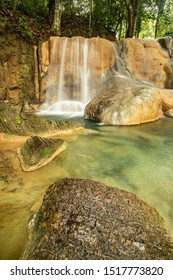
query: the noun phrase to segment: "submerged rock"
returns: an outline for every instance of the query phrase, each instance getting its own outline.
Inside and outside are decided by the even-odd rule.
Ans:
[[[38,260],[49,259],[54,260],[58,259],[62,260],[87,259],[156,259],[173,259],[173,243],[164,227],[164,221],[159,215],[157,211],[144,202],[135,195],[129,192],[117,188],[109,187],[101,183],[89,180],[70,178],[59,180],[49,187],[46,193],[41,207],[36,215],[30,222],[29,241],[21,259],[34,259]]]
[[[64,140],[58,139],[49,139],[43,138],[36,136],[34,136],[27,140],[23,146],[18,150],[18,154],[21,164],[22,167],[24,171],[33,171],[42,167],[49,163],[49,162],[66,148],[66,144]]]
[[[84,114],[85,118],[101,122],[106,124],[117,125],[131,125],[143,123],[153,121],[159,119],[163,115],[162,110],[162,101],[159,89],[155,88],[148,84],[132,79],[132,78],[117,74],[117,75],[109,79],[105,87],[101,90],[99,94],[92,99],[88,104],[85,109],[85,113]]]

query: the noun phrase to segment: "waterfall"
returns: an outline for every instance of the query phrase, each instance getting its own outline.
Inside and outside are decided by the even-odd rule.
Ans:
[[[96,38],[87,39],[80,37],[65,38],[53,37],[49,43],[49,51],[50,61],[45,80],[46,84],[45,102],[41,107],[42,113],[55,114],[60,114],[83,113],[85,106],[97,93],[99,88],[105,80],[106,73],[113,65],[111,54],[106,49],[104,39]],[[114,55],[114,48],[111,42],[107,43],[112,51]]]

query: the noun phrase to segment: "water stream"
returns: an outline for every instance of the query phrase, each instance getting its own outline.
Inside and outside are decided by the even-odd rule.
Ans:
[[[73,138],[67,139],[68,145],[66,150],[49,164],[39,170],[29,173],[24,172],[20,170],[19,174],[9,180],[0,181],[0,259],[18,259],[22,251],[27,235],[27,224],[31,215],[36,212],[41,204],[46,188],[56,180],[67,176],[70,177],[87,178],[103,182],[108,185],[115,186],[132,192],[157,209],[164,218],[170,232],[173,234],[173,149],[172,140],[173,142],[173,119],[165,118],[158,121],[136,126],[126,126],[122,127],[112,126],[100,126],[92,122],[86,122],[87,127],[93,129],[94,133],[90,133]]]
[[[104,81],[113,74],[115,70],[115,66],[112,60],[115,60],[116,52],[115,45],[110,42],[111,49],[106,52],[106,49],[103,41],[99,38],[90,39],[85,39],[81,37],[64,38],[56,37],[52,37],[49,48],[50,63],[46,74],[45,83],[46,83],[45,98],[44,104],[40,107],[44,114],[58,114],[79,112],[83,112],[86,105],[96,94]]]

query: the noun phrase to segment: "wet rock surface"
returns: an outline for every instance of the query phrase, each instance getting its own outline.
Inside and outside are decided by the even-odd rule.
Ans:
[[[66,143],[64,140],[58,139],[54,139],[44,138],[36,136],[34,136],[27,140],[23,146],[18,150],[18,154],[21,164],[22,167],[24,171],[33,171],[42,167],[49,163],[52,159],[62,152],[66,147]]]
[[[3,136],[2,134],[10,135],[25,136],[32,136],[37,135],[47,137],[45,136],[54,135],[58,135],[71,133],[74,131],[82,130],[84,129],[84,125],[78,122],[66,121],[58,121],[48,120],[44,118],[32,113],[22,112],[19,111],[2,102],[0,102],[0,133],[1,135],[0,140],[4,141],[3,140]]]
[[[35,217],[29,223],[30,227],[29,238],[26,248],[21,259],[36,259],[40,260],[47,259],[70,259],[68,260],[77,259],[168,259],[173,259],[173,243],[164,227],[164,222],[156,210],[152,208],[133,194],[116,188],[106,186],[102,183],[89,180],[71,178],[65,178],[56,182],[48,188],[41,207]]]
[[[162,101],[159,89],[155,88],[148,84],[143,82],[132,79],[132,78],[117,74],[113,77],[108,80],[106,85],[101,89],[99,94],[92,99],[87,105],[85,109],[84,117],[92,120],[101,122],[106,124],[117,125],[131,125],[143,123],[153,121],[159,119],[163,115],[162,110]]]

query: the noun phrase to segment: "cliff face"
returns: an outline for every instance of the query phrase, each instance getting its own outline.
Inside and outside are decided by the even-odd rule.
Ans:
[[[28,102],[33,103],[37,101],[38,97],[38,90],[36,86],[35,73],[38,66],[39,65],[35,65],[34,53],[35,51],[34,47],[30,44],[21,39],[16,38],[14,35],[2,36],[1,34],[0,39],[0,99],[16,107],[21,107]]]
[[[118,42],[120,56],[124,63],[126,68],[133,74],[135,78],[149,82],[152,82],[156,87],[165,88],[170,87],[170,80],[173,75],[170,63],[170,56],[166,51],[162,49],[159,43],[155,40],[151,39],[147,40],[136,39],[132,39],[128,38],[130,39],[125,39]]]
[[[38,47],[28,43],[21,39],[15,37],[15,35],[10,35],[0,34],[0,99],[18,108],[27,109],[27,105],[33,105],[45,101],[47,95],[51,92],[51,95],[57,88],[57,72],[60,71],[60,60],[62,56],[62,42],[65,38],[56,37],[52,37],[46,42],[40,43]],[[90,76],[92,76],[91,87],[95,87],[94,95],[98,93],[100,75],[107,73],[110,69],[114,69],[123,75],[129,73],[128,75],[137,79],[151,83],[156,87],[165,88],[173,88],[173,79],[172,60],[173,46],[172,39],[167,38],[160,40],[160,44],[154,40],[128,39],[117,42],[116,46],[106,39],[96,38],[88,39],[89,64],[92,70]],[[78,74],[72,75],[72,73],[78,73],[74,71],[76,61],[71,67],[67,66],[65,61],[65,86],[68,92],[76,98],[79,94],[76,88],[78,88]],[[71,53],[74,48],[76,52],[75,38],[72,38],[68,40],[68,46],[66,50],[65,59],[69,58],[75,61],[75,56]],[[79,47],[79,55],[78,57],[79,63],[82,58],[81,47]],[[56,54],[53,58],[52,46],[56,47]],[[86,40],[81,37],[77,37],[80,43]],[[51,98],[53,103],[55,98],[52,94]],[[94,49],[94,56],[91,55]],[[51,79],[47,79],[50,74]],[[52,67],[52,58],[54,66]]]
[[[148,39],[150,40],[134,39],[125,39],[118,42],[114,46],[111,41],[99,38],[88,39],[88,66],[91,70],[92,80],[92,88],[96,85],[99,86],[98,80],[98,72],[104,75],[112,69],[114,69],[124,75],[127,75],[127,73],[136,79],[150,83],[159,88],[173,88],[173,72],[171,64],[171,57],[172,49],[171,38],[168,46],[163,48],[156,40]],[[59,76],[61,60],[63,55],[62,52],[64,39],[59,37],[52,37],[50,40],[42,44],[40,51],[40,68],[41,84],[40,93],[42,97],[41,99],[44,100],[44,93],[50,86],[53,93],[53,87],[58,88],[58,81],[57,77]],[[75,45],[75,36],[68,41],[66,48],[64,66],[64,75],[68,78],[71,76],[71,82],[69,79],[64,81],[64,87],[71,85],[71,92],[73,86],[77,84],[76,78],[73,73],[76,73],[76,68],[75,53],[77,48],[79,53],[78,62],[80,64],[83,53],[81,46]],[[80,37],[76,37],[80,42],[84,44],[84,38]],[[164,41],[168,41],[168,37],[162,40]],[[51,79],[48,77],[51,72]],[[54,52],[55,48],[59,51]]]
[[[89,99],[94,97],[97,92],[98,88],[101,83],[102,78],[110,69],[114,68],[116,61],[116,56],[114,46],[111,42],[105,39],[95,38],[86,39],[82,37],[63,38],[59,37],[51,37],[49,41],[43,43],[39,49],[40,73],[40,97],[41,101],[46,100],[50,106],[57,101],[57,93],[60,97],[59,101],[63,101],[60,99],[71,100],[75,100],[82,101],[85,105]],[[88,97],[83,95],[88,94]]]

